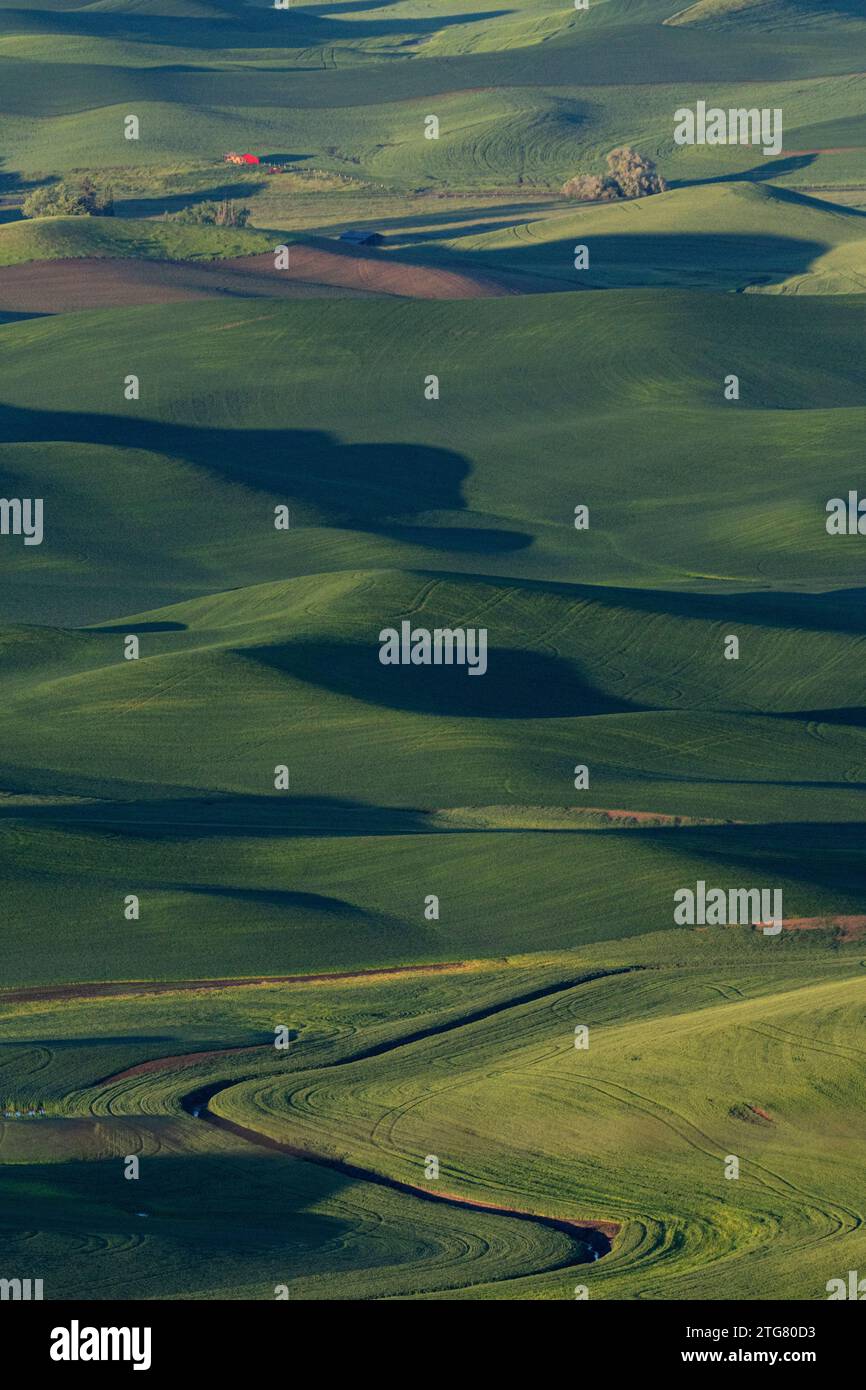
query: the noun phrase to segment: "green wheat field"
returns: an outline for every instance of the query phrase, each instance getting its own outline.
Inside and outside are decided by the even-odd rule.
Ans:
[[[143,1300],[822,1300],[830,1280],[866,1266],[863,1165],[866,1136],[866,535],[828,531],[827,502],[866,488],[866,0],[589,0],[344,0],[278,9],[255,0],[5,0],[0,9],[0,491],[44,501],[44,537],[0,533],[0,1279],[43,1279],[45,1299]],[[673,112],[696,103],[783,111],[783,149],[676,144]],[[407,621],[421,629],[486,629],[488,671],[381,664],[379,632]],[[674,893],[697,886],[782,891],[783,928],[675,922]],[[639,199],[582,204],[559,190],[624,144],[656,162],[667,191]],[[115,216],[29,215],[34,193],[86,178],[112,190]],[[215,202],[249,210],[236,226],[177,215]],[[370,247],[339,239],[348,228],[380,237]],[[256,153],[259,165],[225,164],[228,151]]]

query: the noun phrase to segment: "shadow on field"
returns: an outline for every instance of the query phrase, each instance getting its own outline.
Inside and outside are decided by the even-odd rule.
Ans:
[[[89,831],[156,839],[200,838],[210,835],[224,837],[389,836],[432,832],[425,812],[397,807],[383,807],[329,797],[289,797],[276,793],[270,796],[231,794],[210,797],[199,795],[177,798],[136,799],[133,792],[95,803],[0,805],[0,818],[50,824],[70,830],[86,826]],[[340,900],[302,894],[277,894],[280,901],[288,897],[314,899],[322,909],[332,903],[338,911]],[[196,891],[195,887],[184,883],[181,891]],[[209,884],[198,891],[211,892]]]
[[[528,579],[514,579],[496,576],[497,587],[553,593],[574,601],[585,601],[598,606],[718,623],[733,621],[774,629],[800,629],[866,636],[866,586],[816,593],[769,591],[712,594]]]
[[[227,1284],[261,1283],[260,1297],[273,1299],[275,1284],[321,1270],[331,1272],[340,1262],[337,1254],[358,1225],[310,1210],[347,1188],[349,1180],[333,1169],[296,1162],[266,1152],[171,1155],[165,1152],[148,1156],[153,1183],[119,1182],[117,1159],[82,1162],[72,1153],[65,1163],[7,1165],[0,1202],[0,1224],[9,1238],[17,1230],[46,1232],[58,1242],[58,1255],[45,1282],[45,1298],[117,1298],[120,1286],[125,1297],[185,1296]],[[128,1261],[123,1248],[109,1243],[104,1264],[90,1247],[82,1256],[82,1234],[131,1237]]]
[[[156,196],[135,196],[119,198],[115,203],[116,215],[122,218],[150,218],[162,213],[172,213],[210,201],[235,200],[243,205],[243,200],[259,194],[269,186],[267,181],[261,179],[256,181],[217,184],[205,190]]]
[[[0,1042],[0,1050],[26,1050],[41,1047],[56,1051],[65,1051],[104,1046],[127,1046],[175,1045],[185,1040],[178,1036],[149,1033],[136,1035],[98,1035],[76,1038],[54,1038],[32,1037],[26,1041]]]
[[[9,35],[56,34],[173,46],[183,49],[254,49],[273,53],[273,67],[253,60],[249,65],[207,64],[121,68],[70,61],[53,65],[50,84],[44,81],[44,62],[22,58],[6,65],[3,95],[4,113],[34,117],[79,113],[98,76],[101,106],[141,102],[187,103],[194,108],[239,109],[239,119],[268,107],[285,112],[289,73],[291,107],[308,111],[423,100],[445,93],[516,88],[583,88],[659,84],[694,89],[696,84],[760,82],[851,71],[851,42],[828,31],[814,38],[808,57],[795,58],[777,35],[751,31],[748,45],[708,43],[707,34],[692,26],[642,25],[638,42],[632,24],[597,24],[586,17],[569,32],[527,47],[426,57],[406,49],[407,60],[324,66],[294,65],[297,49],[344,40],[347,44],[375,36],[375,21],[327,19],[292,6],[283,15],[268,7],[232,6],[232,17],[217,19],[96,11],[91,7],[70,12],[20,8],[4,11],[4,32]],[[495,12],[379,22],[386,34],[419,42],[450,25],[470,25],[475,18],[489,20]],[[481,177],[491,179],[491,169],[482,165]]]
[[[34,178],[25,178],[20,171],[2,168],[6,161],[0,157],[0,196],[12,194],[20,194],[53,182],[52,176],[47,174],[38,176]]]
[[[344,444],[326,431],[314,430],[198,427],[130,416],[69,412],[35,411],[0,403],[0,432],[5,442],[62,441],[149,451],[177,457],[225,481],[267,493],[282,501],[294,499],[333,523],[400,525],[430,511],[465,509],[462,487],[472,469],[467,457],[454,451],[410,442]]]
[[[377,13],[400,0],[341,0],[341,4],[303,5],[293,3],[282,29],[274,24],[273,6],[256,8],[243,5],[233,14],[231,5],[223,3],[214,9],[213,17],[181,16],[111,12],[40,10],[28,10],[28,16],[39,23],[39,29],[51,34],[196,49],[301,49],[322,44],[345,42],[361,43],[371,38],[424,38],[453,27],[494,19],[513,13],[508,9],[437,15],[431,18],[359,19],[355,16],[369,10]],[[350,21],[341,17],[351,11]]]
[[[278,889],[260,889],[212,884],[166,882],[164,886],[167,891],[177,891],[214,897],[223,897],[254,905],[273,906],[308,913],[323,913],[363,923],[370,920],[371,916],[367,911],[343,899],[317,893]]]
[[[40,312],[33,312],[10,310],[0,310],[0,325],[15,322],[39,318],[48,316]]]
[[[432,525],[427,527],[411,526],[380,526],[368,529],[379,535],[405,544],[460,553],[491,554],[509,553],[527,548],[533,544],[534,537],[529,533],[492,527],[443,527]]]
[[[765,182],[808,167],[815,161],[818,155],[810,153],[777,158],[764,161],[747,170],[696,179],[668,180],[669,189],[738,182]]]
[[[710,827],[676,827],[673,841],[669,829],[637,826],[623,832],[638,841],[654,843],[669,850],[674,844],[677,853],[693,858],[695,879],[703,878],[709,886],[771,886],[781,878],[801,886],[807,897],[798,902],[785,902],[785,916],[811,915],[812,911],[866,910],[866,843],[860,822],[789,822],[748,825],[727,824]],[[850,903],[846,909],[841,902],[846,895]],[[718,883],[709,879],[717,871]]]
[[[339,694],[387,708],[443,716],[501,718],[544,718],[641,712],[648,707],[617,699],[600,691],[582,675],[574,663],[533,651],[498,647],[488,653],[488,667],[485,675],[471,676],[467,665],[381,665],[376,642],[361,644],[334,641],[289,643],[238,649],[237,654]]]
[[[807,271],[816,259],[830,250],[829,243],[784,236],[711,233],[660,233],[646,232],[603,234],[575,232],[556,242],[514,241],[506,248],[494,247],[456,253],[455,264],[502,276],[509,272],[551,277],[573,283],[573,288],[707,287],[737,290],[747,286],[775,284]],[[584,240],[590,251],[590,265],[585,271],[574,271],[574,246]]]
[[[102,625],[83,627],[77,630],[82,632],[101,633],[105,634],[114,633],[126,634],[132,632],[139,634],[147,632],[151,633],[189,630],[186,623],[169,621],[152,622]]]
[[[358,529],[408,544],[463,553],[494,554],[524,549],[533,543],[530,533],[494,527],[444,527],[417,524],[416,518],[440,511],[464,511],[463,485],[473,469],[469,459],[454,451],[412,442],[347,444],[325,431],[197,427],[137,417],[68,412],[34,411],[0,402],[0,433],[5,442],[63,441],[155,452],[180,459],[220,479],[270,495],[274,501],[294,505],[293,520],[310,525],[325,524]],[[151,630],[170,630],[164,624]]]
[[[509,228],[517,221],[531,215],[541,218],[562,210],[562,199],[549,196],[528,201],[508,202],[502,199],[474,204],[464,208],[442,206],[435,197],[414,200],[412,205],[429,207],[429,211],[415,212],[408,215],[395,214],[381,219],[370,217],[364,220],[365,229],[391,232],[387,243],[400,242],[407,244]],[[342,227],[345,223],[335,222],[321,229],[323,235],[327,235],[330,227]],[[485,193],[481,189],[478,196],[482,201]]]
[[[828,709],[819,709],[776,711],[767,716],[775,719],[796,720],[860,728],[866,727],[866,706],[853,706]]]

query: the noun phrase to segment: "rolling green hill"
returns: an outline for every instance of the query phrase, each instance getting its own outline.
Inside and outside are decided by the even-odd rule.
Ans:
[[[736,43],[708,43],[700,23],[671,23],[672,0],[645,0],[625,6],[596,0],[585,13],[527,0],[506,10],[466,5],[437,17],[412,2],[359,11],[338,4],[327,13],[294,4],[289,12],[250,6],[193,7],[162,2],[130,14],[121,7],[0,9],[0,50],[6,169],[30,179],[67,170],[157,165],[167,160],[218,159],[226,148],[247,148],[410,188],[419,184],[470,189],[508,183],[555,185],[587,162],[594,167],[611,146],[630,140],[663,159],[667,176],[699,178],[758,169],[768,162],[752,149],[678,149],[672,142],[673,112],[691,93],[722,105],[783,106],[787,149],[804,150],[817,109],[826,128],[818,147],[865,145],[862,86],[852,74],[852,55],[866,27],[847,3],[848,22],[817,23],[799,4],[785,8],[782,27],[763,24],[736,29]],[[831,174],[837,183],[862,166],[862,149]],[[140,139],[124,140],[124,117],[131,112],[141,119]],[[440,139],[424,139],[425,117],[432,112],[440,119]],[[801,163],[782,160],[777,175],[795,172]],[[91,106],[87,94],[97,89],[100,100]],[[47,62],[51,81],[40,80]]]
[[[862,297],[736,296],[643,290],[609,295],[545,295],[469,302],[194,303],[30,319],[6,324],[0,335],[4,488],[46,498],[46,539],[39,548],[9,538],[1,551],[7,619],[93,624],[224,589],[306,574],[392,567],[619,586],[692,589],[858,588],[861,568],[857,538],[826,534],[826,502],[855,485],[863,430]],[[440,400],[424,400],[424,381],[431,372],[440,376]],[[274,530],[274,507],[290,506],[291,530]],[[723,399],[728,374],[740,376],[740,401]],[[124,400],[127,374],[139,376],[140,400]],[[573,528],[577,505],[589,506],[589,529]]]
[[[105,977],[207,975],[216,931],[226,974],[350,968],[541,949],[671,927],[673,889],[701,878],[782,886],[792,917],[858,912],[862,869],[857,837],[864,775],[858,539],[826,534],[827,495],[844,494],[862,420],[859,298],[789,299],[648,291],[447,304],[353,303],[171,306],[18,322],[4,327],[6,477],[39,480],[47,496],[44,546],[5,546],[7,606],[33,621],[47,604],[67,625],[8,629],[8,698],[1,719],[8,800],[4,861],[9,901],[39,906],[26,968],[13,936],[4,969],[7,984],[63,980],[95,938]],[[489,633],[489,673],[390,671],[378,662],[378,632],[406,616],[428,627],[485,626]],[[544,808],[610,808],[746,824],[598,830],[578,822],[527,835],[526,821]],[[114,924],[126,893],[141,889],[147,913],[118,936]],[[424,896],[463,884],[438,926],[423,919]],[[399,359],[369,368],[367,345],[399,340]],[[720,388],[731,364],[742,374],[742,400],[727,403]],[[423,381],[431,365],[441,368],[441,400],[424,401]],[[69,929],[59,952],[50,925],[61,897]],[[28,364],[36,357],[53,384],[51,411]],[[135,365],[142,399],[124,402],[123,377]],[[141,661],[123,660],[123,635],[139,634]],[[85,384],[70,366],[96,342]],[[590,528],[574,530],[576,498],[590,506]],[[290,793],[274,792],[274,768],[290,766]],[[291,530],[274,530],[274,507],[290,506]],[[574,790],[575,764],[590,767],[590,787]],[[740,638],[740,660],[723,659],[728,634]],[[485,826],[459,824],[466,807],[481,810]],[[646,438],[637,472],[626,439]],[[113,574],[110,612],[98,574]],[[786,462],[756,471],[755,454]]]
[[[279,1284],[294,1298],[573,1299],[576,1283],[588,1288],[591,1299],[704,1299],[823,1298],[827,1279],[863,1260],[855,1161],[862,1135],[857,1035],[863,1016],[862,964],[825,948],[780,956],[768,972],[764,943],[735,932],[665,942],[650,938],[581,955],[525,958],[441,974],[154,995],[4,1003],[6,1104],[42,1103],[46,1118],[6,1122],[0,1215],[7,1258],[39,1257],[52,1272],[45,1297],[73,1297],[83,1285],[97,1298],[272,1298]],[[503,1208],[568,1220],[605,1221],[614,1249],[594,1264],[579,1227],[557,1229],[503,1215]],[[273,1052],[274,1021],[292,1030],[289,1052]],[[140,1157],[139,1182],[123,1182],[124,1154]],[[214,1089],[208,1125],[194,1096]],[[574,1048],[575,1025],[589,1027],[589,1049]],[[27,1202],[30,1230],[17,1236],[20,1202]],[[732,1153],[741,1163],[738,1182],[724,1178]],[[187,1202],[190,1182],[203,1184],[193,1210]],[[431,1153],[440,1163],[438,1178],[424,1176]],[[459,1202],[490,1203],[499,1213]],[[232,1239],[240,1219],[246,1239]]]
[[[586,12],[555,1],[291,5],[222,0],[0,3],[0,597],[0,1274],[9,1279],[45,1267],[46,1299],[548,1300],[813,1300],[866,1257],[862,1206],[866,732],[862,534],[827,534],[827,503],[863,491],[866,140],[860,0],[592,0]],[[224,273],[215,299],[168,302],[184,261],[218,261],[301,241],[310,265],[334,248],[355,273],[327,282],[334,297],[289,300]],[[675,111],[693,103],[783,111],[782,149],[675,144]],[[557,191],[624,142],[657,161],[669,191],[634,202],[575,204]],[[486,670],[380,662],[381,633],[402,625],[486,632]],[[86,174],[115,190],[116,218],[21,219],[28,191]],[[726,925],[675,917],[679,894],[699,886],[782,894],[780,932],[729,911]],[[250,230],[187,225],[162,216],[216,198],[251,208]],[[134,308],[94,292],[102,273],[163,288],[165,301]],[[44,534],[31,546],[13,523],[21,499],[41,499]],[[382,234],[370,254],[333,241],[347,226]],[[435,269],[438,291],[478,298],[412,298]],[[232,148],[263,157],[247,170],[222,161]]]
[[[732,289],[783,293],[838,294],[862,293],[866,285],[866,218],[860,213],[769,185],[735,182],[674,189],[655,198],[574,208],[478,235],[451,237],[446,244],[454,251],[490,267],[510,267],[539,277],[545,285],[578,283],[593,288],[612,288],[644,285]],[[589,267],[577,277],[574,268],[574,245],[586,244],[590,255]]]
[[[111,257],[153,260],[207,260],[273,251],[276,239],[260,231],[209,226],[190,226],[169,221],[123,220],[117,218],[47,217],[14,222],[3,229],[0,239],[0,265],[10,265],[33,261],[86,257]]]

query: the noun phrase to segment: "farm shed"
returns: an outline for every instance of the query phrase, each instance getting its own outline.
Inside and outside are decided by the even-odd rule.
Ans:
[[[348,229],[341,234],[339,239],[357,245],[376,245],[380,244],[384,241],[384,237],[380,233],[373,231],[368,231],[361,229]]]

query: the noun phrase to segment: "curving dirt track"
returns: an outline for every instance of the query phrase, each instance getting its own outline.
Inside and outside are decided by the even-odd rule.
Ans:
[[[213,261],[170,261],[110,258],[79,258],[38,261],[0,267],[0,311],[52,314],[98,308],[123,307],[207,299],[272,299],[323,297],[371,298],[384,296],[427,299],[463,299],[508,295],[515,291],[491,277],[396,261],[389,256],[293,244],[288,270],[276,270],[272,253]]]
[[[209,1102],[221,1091],[237,1083],[237,1079],[216,1083],[185,1095],[180,1099],[184,1110],[247,1142],[334,1170],[350,1180],[369,1182],[418,1199],[467,1209],[482,1210],[516,1220],[527,1221],[565,1234],[580,1246],[574,1255],[549,1268],[580,1268],[611,1252],[613,1239],[620,1230],[619,1224],[607,1221],[592,1222],[554,1218],[419,1186],[383,1175],[375,1170],[358,1167],[343,1160],[315,1153],[240,1125],[213,1112]],[[516,1277],[523,1278],[536,1271],[530,1270]]]
[[[612,1243],[621,1228],[619,1223],[605,1220],[591,1221],[550,1217],[416,1185],[278,1139],[221,1116],[211,1109],[211,1101],[221,1092],[254,1077],[234,1076],[203,1085],[181,1096],[180,1103],[185,1112],[254,1145],[332,1169],[348,1179],[373,1183],[417,1199],[490,1212],[513,1220],[529,1221],[567,1235],[578,1247],[555,1268],[578,1268],[611,1252]],[[629,966],[588,972],[574,979],[557,982],[459,1017],[364,1049],[327,1066],[342,1066],[403,1048],[426,1037],[454,1031],[492,1015],[542,997],[553,995],[598,978],[626,973],[642,967]],[[270,1050],[271,1043],[156,1059],[134,1066],[103,1080],[99,1085],[112,1085],[160,1070],[183,1070],[233,1054]]]

